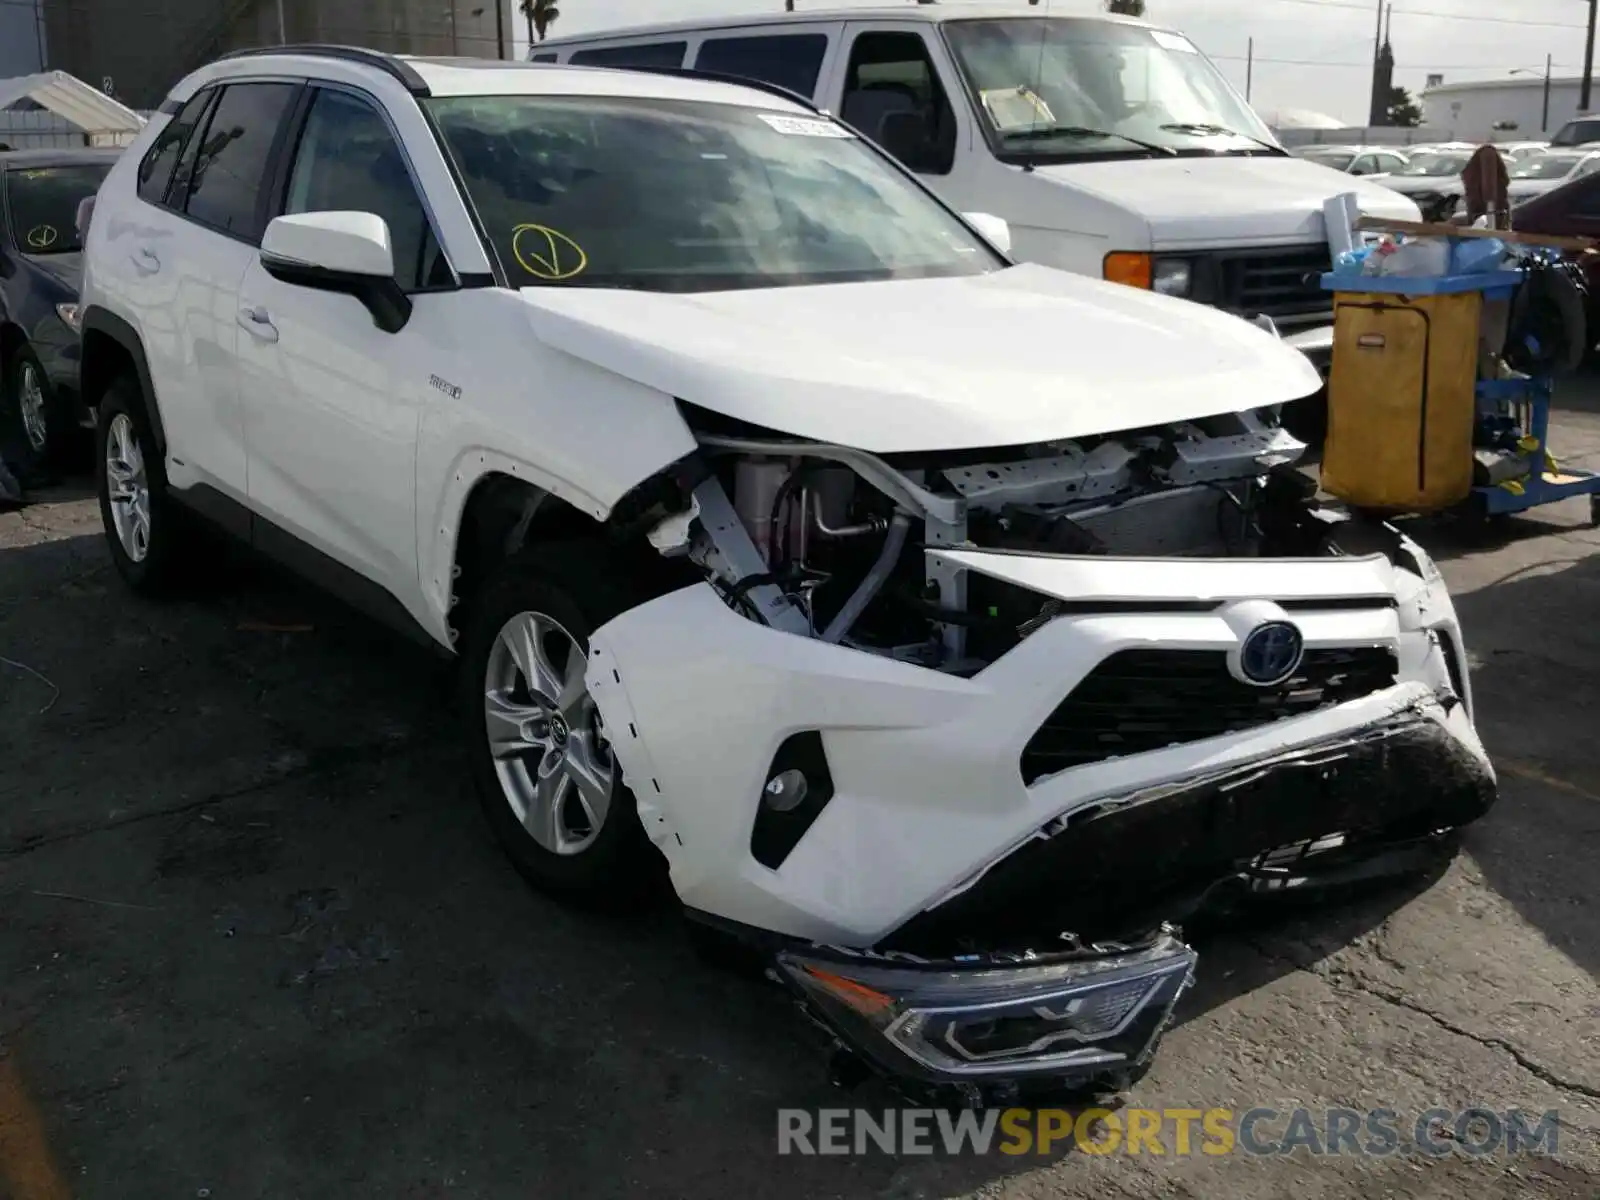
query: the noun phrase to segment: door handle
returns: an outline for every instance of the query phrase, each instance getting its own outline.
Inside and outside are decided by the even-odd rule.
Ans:
[[[238,315],[238,324],[260,340],[270,343],[276,343],[279,339],[279,332],[264,307],[246,307],[240,309]]]
[[[153,274],[159,271],[161,267],[160,259],[147,247],[138,247],[130,256],[134,266],[144,274]]]

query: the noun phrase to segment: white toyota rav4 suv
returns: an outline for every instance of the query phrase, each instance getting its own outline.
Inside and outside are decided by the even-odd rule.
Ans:
[[[1462,638],[1445,588],[1427,555],[1393,529],[1320,503],[1274,413],[1321,383],[1304,356],[1246,321],[1196,304],[1008,260],[1002,222],[957,214],[851,129],[783,94],[700,76],[393,57],[329,46],[230,56],[185,78],[108,179],[92,213],[83,296],[83,395],[98,408],[101,506],[115,565],[135,589],[161,590],[190,562],[199,514],[459,659],[477,791],[511,859],[538,886],[592,903],[636,899],[663,868],[692,918],[757,950],[848,1051],[898,1080],[975,1095],[1125,1077],[1146,1062],[1196,964],[1176,923],[1231,898],[1417,869],[1493,802],[1495,778],[1474,730]]]

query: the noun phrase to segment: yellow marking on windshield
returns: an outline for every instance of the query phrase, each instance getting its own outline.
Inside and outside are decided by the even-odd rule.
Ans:
[[[584,271],[588,264],[587,256],[583,249],[566,234],[546,226],[535,224],[523,224],[513,228],[512,249],[517,262],[527,274],[539,279],[549,281],[561,281],[573,278]]]
[[[34,227],[27,232],[24,239],[27,246],[32,249],[41,250],[47,249],[55,244],[59,238],[58,231],[51,225],[40,225]]]

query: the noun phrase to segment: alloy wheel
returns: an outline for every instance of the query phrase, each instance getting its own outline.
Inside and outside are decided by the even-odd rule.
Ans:
[[[151,526],[150,497],[145,463],[132,420],[126,413],[117,413],[107,432],[104,468],[106,472],[110,507],[115,533],[122,548],[132,562],[142,563],[149,553]]]
[[[30,362],[25,362],[21,365],[18,377],[18,406],[24,432],[28,442],[35,453],[42,454],[46,449],[48,438],[46,407],[43,385],[36,367]]]
[[[505,799],[521,825],[543,849],[562,856],[579,855],[593,844],[605,823],[613,792],[616,765],[597,709],[584,681],[586,654],[578,642],[558,621],[542,613],[522,612],[504,623],[490,650],[485,672],[484,701],[488,746]]]

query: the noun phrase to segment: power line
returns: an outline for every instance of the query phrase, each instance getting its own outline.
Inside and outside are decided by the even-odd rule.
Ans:
[[[1584,30],[1586,25],[1530,20],[1519,18],[1445,12],[1436,10],[1410,9],[1393,9],[1394,16],[1485,23],[1509,24],[1521,26]],[[1352,0],[1275,0],[1275,2],[1297,4],[1318,8],[1345,9],[1370,14],[1373,5]]]

